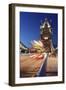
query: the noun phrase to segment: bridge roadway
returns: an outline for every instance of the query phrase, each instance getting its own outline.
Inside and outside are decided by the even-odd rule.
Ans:
[[[45,64],[45,61],[46,63],[47,64],[45,68],[44,66],[44,73],[42,69],[42,73],[45,75],[43,76],[52,76],[57,75],[57,57],[48,57],[47,59],[47,63],[45,60],[46,59],[37,59],[33,57],[30,57],[34,54],[21,54],[20,57],[20,77],[35,77],[37,75],[38,71],[40,75],[40,71],[39,71],[42,65]],[[37,55],[37,54],[36,53],[36,55]]]

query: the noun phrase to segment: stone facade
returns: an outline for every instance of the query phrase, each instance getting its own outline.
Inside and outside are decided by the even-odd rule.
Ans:
[[[40,30],[41,40],[44,46],[45,51],[46,53],[51,52],[51,26],[47,19],[45,19],[45,20],[40,26]]]

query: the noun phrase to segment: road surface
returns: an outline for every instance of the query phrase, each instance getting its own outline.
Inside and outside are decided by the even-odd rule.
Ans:
[[[33,54],[21,54],[20,57],[20,77],[35,77],[39,71],[41,66],[45,61],[45,59],[38,59],[31,57]],[[52,75],[51,76],[54,74],[55,75],[57,75],[57,58],[55,57],[48,57],[46,69],[46,73],[47,71],[46,76]],[[47,73],[50,72],[51,74]],[[45,69],[44,68],[44,70],[45,70]]]

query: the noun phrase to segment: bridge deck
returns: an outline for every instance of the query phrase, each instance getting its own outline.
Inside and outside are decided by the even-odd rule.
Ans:
[[[20,58],[20,77],[34,77],[36,75],[40,68],[43,62],[44,64],[45,60],[46,59],[38,59],[31,57],[30,57],[29,53],[28,55],[21,55]],[[46,69],[46,76],[52,75],[56,75],[57,73],[57,58],[55,57],[48,57]],[[32,54],[31,53],[31,55],[32,55]]]

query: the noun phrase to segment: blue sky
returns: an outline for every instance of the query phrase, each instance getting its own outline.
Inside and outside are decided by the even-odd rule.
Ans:
[[[20,41],[25,45],[28,47],[31,47],[31,41],[34,40],[39,40],[40,38],[40,24],[41,20],[44,21],[46,17],[51,24],[52,28],[52,38],[53,46],[56,47],[57,47],[58,37],[58,15],[57,14],[47,13],[38,13],[32,12],[34,13],[30,12],[20,12]]]

